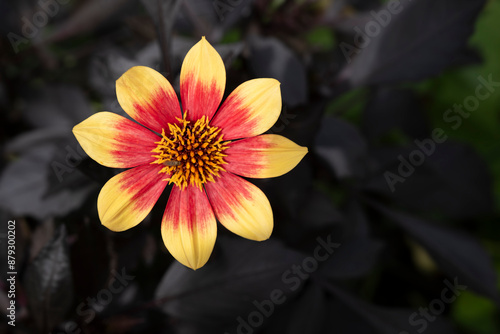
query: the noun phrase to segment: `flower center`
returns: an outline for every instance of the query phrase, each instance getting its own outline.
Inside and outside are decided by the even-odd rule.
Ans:
[[[194,185],[201,189],[204,183],[214,181],[214,176],[218,176],[218,171],[226,171],[220,166],[226,163],[223,159],[226,155],[222,153],[227,147],[227,142],[223,142],[223,134],[220,134],[221,128],[209,126],[209,120],[204,116],[193,123],[186,120],[186,112],[181,120],[178,117],[180,124],[168,124],[170,132],[169,136],[166,135],[164,129],[162,129],[162,139],[154,144],[159,145],[152,152],[157,154],[152,156],[157,159],[153,164],[162,164],[166,166],[159,171],[171,176],[164,181],[169,181],[169,184],[174,183],[182,189],[189,185]]]

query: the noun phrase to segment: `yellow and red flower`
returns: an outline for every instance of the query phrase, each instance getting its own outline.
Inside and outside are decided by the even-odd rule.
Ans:
[[[182,65],[180,79],[181,110],[177,96],[170,83],[160,74],[151,68],[139,66],[131,68],[116,81],[117,99],[121,106],[138,124],[119,115],[100,111],[74,127],[72,131],[87,154],[102,165],[115,168],[131,168],[110,179],[103,187],[98,198],[98,212],[102,224],[114,231],[122,231],[136,226],[147,216],[167,185],[174,184],[162,219],[161,232],[166,247],[179,262],[194,269],[202,267],[207,261],[214,247],[217,232],[216,219],[229,230],[245,238],[260,241],[270,237],[273,227],[273,216],[269,200],[258,187],[240,177],[265,178],[280,176],[295,167],[307,152],[307,148],[298,145],[282,136],[264,133],[277,121],[281,110],[280,83],[274,79],[256,79],[247,81],[236,88],[219,108],[224,93],[226,77],[223,61],[214,48],[203,37],[187,54]]]

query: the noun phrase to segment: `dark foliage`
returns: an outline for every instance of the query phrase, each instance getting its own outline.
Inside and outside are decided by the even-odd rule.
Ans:
[[[482,142],[460,128],[466,122],[490,121],[448,109],[472,96],[483,106],[472,108],[476,114],[494,112],[498,122],[497,74],[477,70],[482,63],[499,69],[469,42],[485,10],[499,4],[482,0],[300,1],[287,0],[105,1],[1,1],[2,23],[0,96],[1,116],[0,208],[2,273],[0,305],[4,313],[9,305],[7,222],[16,220],[16,327],[0,322],[1,333],[288,333],[292,334],[349,333],[492,333],[500,330],[498,277],[500,258],[498,137]],[[113,233],[100,224],[95,203],[100,187],[118,171],[106,168],[87,157],[71,133],[72,127],[96,111],[108,110],[126,116],[116,99],[115,80],[134,64],[155,68],[169,79],[178,93],[180,69],[185,53],[204,35],[221,55],[227,70],[226,96],[244,80],[261,77],[277,78],[281,84],[284,111],[269,133],[280,134],[310,149],[308,155],[292,172],[275,179],[251,180],[269,196],[276,225],[271,239],[260,243],[234,236],[219,224],[215,249],[207,265],[196,272],[176,262],[167,251],[160,236],[160,221],[169,195],[167,190],[145,221],[127,232]],[[446,101],[433,93],[446,82],[460,86]],[[477,79],[492,100],[478,99]],[[498,134],[498,124],[489,125]]]

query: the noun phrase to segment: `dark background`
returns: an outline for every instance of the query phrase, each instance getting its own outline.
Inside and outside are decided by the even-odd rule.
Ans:
[[[385,3],[375,0],[252,0],[163,1],[5,0],[0,2],[1,56],[0,99],[1,110],[0,213],[2,266],[0,288],[1,332],[24,333],[414,333],[500,333],[498,273],[500,269],[500,148],[499,144],[500,78],[500,0],[407,0]],[[252,180],[269,196],[276,220],[272,239],[258,243],[231,234],[219,224],[216,246],[208,264],[195,272],[178,264],[166,250],[160,235],[160,221],[168,196],[168,189],[144,222],[127,232],[113,233],[100,224],[95,206],[100,187],[118,171],[100,166],[85,155],[71,133],[72,127],[93,113],[105,110],[123,114],[115,96],[115,80],[133,65],[151,66],[169,78],[178,92],[180,67],[186,52],[203,36],[217,48],[227,66],[226,96],[244,80],[270,76],[281,81],[283,107],[281,118],[269,132],[283,135],[310,149],[308,154],[293,171],[276,179]],[[8,326],[9,292],[7,250],[9,220],[15,220],[16,327]],[[326,243],[336,243],[327,257],[317,258],[315,250]]]

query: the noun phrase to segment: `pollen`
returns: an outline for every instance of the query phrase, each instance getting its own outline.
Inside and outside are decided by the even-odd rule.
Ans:
[[[224,160],[225,154],[223,154],[228,142],[223,142],[223,135],[220,128],[209,125],[209,120],[204,116],[194,122],[186,120],[186,114],[185,112],[182,119],[178,118],[179,123],[168,125],[168,130],[162,129],[162,137],[160,141],[154,143],[158,146],[152,150],[153,156],[156,160],[151,164],[161,164],[165,166],[159,171],[168,175],[165,181],[169,181],[169,184],[173,183],[183,189],[189,185],[193,185],[201,189],[206,182],[215,182],[214,177],[218,177],[220,171],[225,171],[222,165],[227,164]]]

